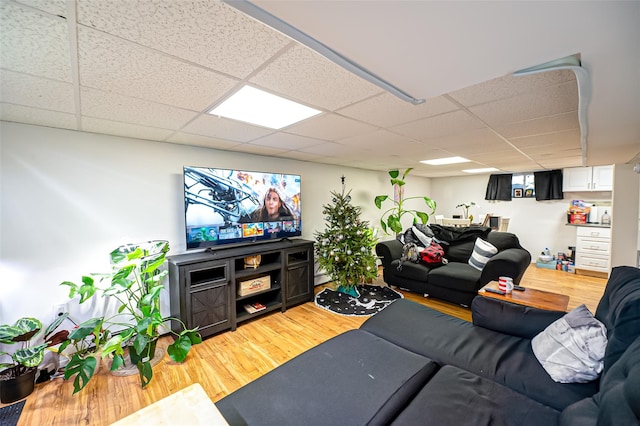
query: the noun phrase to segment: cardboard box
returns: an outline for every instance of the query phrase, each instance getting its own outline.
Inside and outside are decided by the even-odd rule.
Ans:
[[[263,276],[243,281],[238,281],[238,296],[244,296],[256,293],[265,290],[269,289],[271,287],[270,276],[266,275],[267,276]]]

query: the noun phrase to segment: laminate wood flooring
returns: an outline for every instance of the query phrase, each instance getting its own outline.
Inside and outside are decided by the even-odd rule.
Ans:
[[[289,309],[284,313],[273,313],[242,324],[235,332],[225,332],[207,339],[202,344],[195,346],[183,364],[175,363],[167,356],[155,367],[153,381],[144,390],[140,388],[138,376],[118,377],[112,375],[103,367],[85,389],[74,397],[72,382],[59,379],[37,385],[35,391],[28,397],[18,425],[107,425],[196,382],[200,384],[214,402],[303,352],[347,330],[358,328],[367,318],[340,316],[315,306],[312,301]],[[577,275],[555,270],[537,269],[533,264],[528,269],[521,284],[527,287],[570,295],[569,310],[584,303],[593,313],[604,290],[606,279]],[[402,291],[404,297],[465,320],[472,319],[469,309]],[[167,336],[159,341],[159,347],[166,347],[170,341]],[[325,286],[317,286],[317,293]]]

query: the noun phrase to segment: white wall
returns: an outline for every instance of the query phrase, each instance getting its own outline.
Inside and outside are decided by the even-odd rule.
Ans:
[[[340,176],[345,174],[347,189],[352,189],[353,203],[362,207],[364,219],[377,226],[381,214],[372,201],[377,194],[392,195],[387,173],[201,148],[3,122],[0,128],[0,281],[3,289],[0,304],[0,323],[11,322],[24,315],[35,316],[45,321],[50,321],[53,305],[67,302],[67,290],[58,284],[66,280],[79,281],[83,274],[108,270],[108,252],[121,244],[156,239],[169,239],[172,254],[185,252],[182,175],[183,165],[235,168],[301,174],[302,181],[303,238],[313,239],[315,230],[325,229],[321,206],[331,201],[330,190],[341,191]],[[407,195],[430,193],[430,179],[409,176]],[[99,305],[71,311],[81,317],[102,310]]]

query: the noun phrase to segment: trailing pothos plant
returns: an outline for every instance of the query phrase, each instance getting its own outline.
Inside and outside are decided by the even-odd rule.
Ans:
[[[96,351],[103,357],[113,356],[111,371],[117,370],[125,364],[124,346],[129,344],[129,352],[133,351],[137,354],[146,354],[149,347],[155,348],[155,342],[160,334],[161,326],[168,321],[174,321],[181,325],[182,331],[178,332],[165,327],[161,328],[173,334],[175,338],[174,342],[168,346],[167,351],[172,360],[183,363],[192,345],[200,343],[202,339],[196,328],[187,329],[185,324],[176,317],[163,317],[160,310],[160,297],[164,289],[163,280],[168,272],[164,266],[169,246],[168,241],[151,241],[145,243],[121,246],[111,252],[110,256],[113,268],[110,273],[94,274],[82,277],[82,284],[77,284],[67,281],[60,284],[70,287],[70,299],[79,296],[81,304],[98,294],[118,300],[117,314],[109,318],[101,317],[86,321],[69,335],[70,344],[82,344],[87,341],[92,341]],[[85,387],[95,371],[95,358],[78,355],[71,359],[65,370],[66,379],[76,374],[74,384],[74,394]],[[136,365],[139,372],[142,387],[146,386],[153,377],[151,362],[154,354],[150,356],[141,356]]]
[[[382,228],[385,233],[389,234],[388,229],[393,231],[396,235],[403,231],[401,221],[402,217],[408,214],[413,217],[413,224],[417,223],[418,219],[424,224],[428,222],[430,214],[435,213],[436,207],[436,202],[430,198],[425,196],[421,197],[404,197],[404,192],[405,180],[407,176],[413,169],[409,168],[404,171],[401,178],[398,170],[393,170],[389,171],[390,181],[395,193],[393,199],[386,195],[380,195],[376,196],[374,201],[377,208],[382,210],[382,203],[389,199],[393,202],[393,206],[387,210],[383,212],[380,222]],[[413,209],[407,209],[405,206],[406,201],[417,199],[423,200],[426,205],[430,210],[430,213]]]

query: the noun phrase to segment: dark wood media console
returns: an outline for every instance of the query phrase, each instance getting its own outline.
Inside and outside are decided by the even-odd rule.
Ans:
[[[202,336],[207,337],[227,329],[235,330],[239,323],[279,309],[283,312],[291,306],[313,300],[314,274],[313,241],[297,239],[274,242],[177,255],[168,257],[171,300],[171,315],[183,321],[188,328],[198,327]],[[270,281],[270,288],[242,296],[238,293],[241,282],[267,276]],[[261,255],[261,262],[257,268],[245,267],[245,257]],[[267,308],[251,314],[244,309],[245,304],[260,303]]]

